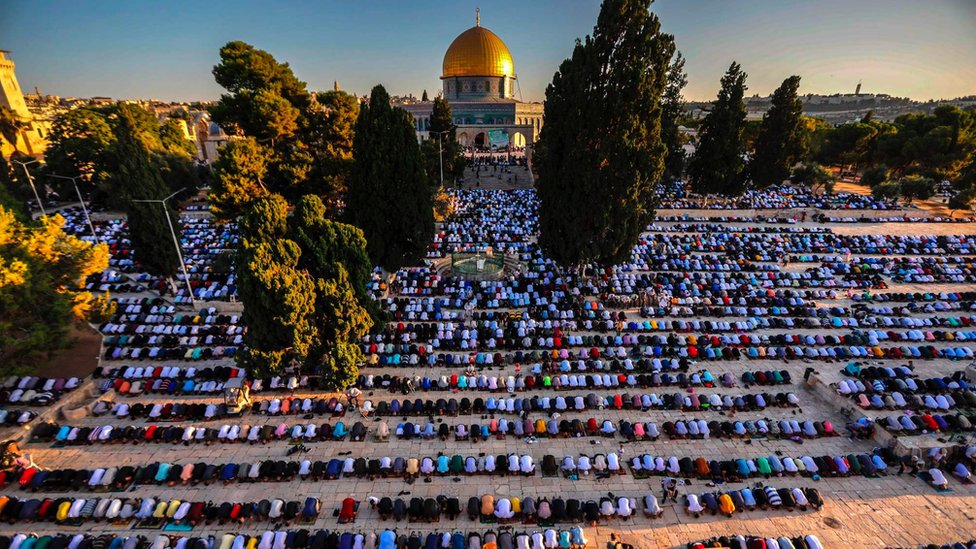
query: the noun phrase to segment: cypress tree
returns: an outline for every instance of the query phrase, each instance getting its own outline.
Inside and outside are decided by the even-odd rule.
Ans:
[[[733,62],[721,81],[721,88],[712,109],[704,119],[699,129],[699,142],[688,169],[690,181],[694,191],[701,194],[721,194],[727,196],[741,195],[745,188],[743,155],[744,151],[743,131],[745,127],[745,107],[743,99],[746,88],[745,83],[746,75],[738,63]]]
[[[441,97],[437,97],[433,100],[432,111],[429,124],[429,137],[421,146],[428,178],[432,186],[436,187],[440,186],[441,161],[443,158],[443,173],[445,182],[450,182],[455,180],[463,174],[465,165],[462,150],[456,139],[456,127],[453,122],[452,112],[449,102]]]
[[[391,107],[388,92],[378,84],[371,92],[369,103],[361,106],[353,144],[354,162],[347,198],[346,213],[350,222],[362,229],[367,241],[367,249],[372,262],[391,272],[407,265],[412,265],[422,258],[433,234],[434,226],[432,194],[425,171],[413,124],[409,114],[402,109]]]
[[[679,122],[684,111],[682,91],[687,83],[687,74],[684,70],[685,58],[677,51],[668,69],[667,83],[661,103],[662,113],[661,117],[662,139],[668,151],[665,161],[664,181],[674,181],[681,178],[684,170],[685,156],[681,135],[679,131]]]
[[[646,226],[653,218],[654,186],[663,172],[666,149],[661,139],[661,99],[665,86],[668,64],[674,50],[673,37],[660,32],[660,20],[649,11],[650,0],[605,0],[592,35],[577,43],[571,57],[561,64],[546,92],[545,121],[535,159],[539,180],[541,236],[539,242],[548,255],[563,265],[576,265],[593,261],[610,264],[626,259]]]
[[[181,227],[179,216],[171,202],[165,203],[165,208],[156,202],[137,202],[133,200],[160,200],[170,193],[169,188],[161,176],[158,166],[152,160],[151,153],[139,135],[136,121],[129,107],[123,104],[119,106],[118,119],[115,130],[116,144],[113,152],[118,168],[112,175],[112,186],[125,206],[129,231],[135,258],[149,274],[172,278],[180,268],[179,259],[166,217],[168,214],[179,239]]]
[[[760,188],[780,183],[789,176],[791,168],[803,152],[802,103],[798,96],[800,76],[791,76],[783,81],[780,87],[773,94],[770,108],[764,116],[755,148],[755,154],[750,166],[751,175],[753,183]]]

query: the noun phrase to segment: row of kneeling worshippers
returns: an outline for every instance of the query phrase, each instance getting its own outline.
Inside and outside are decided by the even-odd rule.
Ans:
[[[790,511],[797,509],[805,511],[809,508],[819,511],[825,502],[816,488],[775,488],[771,486],[764,487],[746,488],[724,492],[687,493],[685,497],[685,511],[696,518],[707,513],[713,515],[720,514],[730,518],[734,513],[750,510],[780,509]]]
[[[95,427],[62,425],[51,423],[41,423],[32,429],[32,439],[36,441],[49,441],[71,445],[127,443],[167,443],[180,444],[201,443],[208,445],[214,443],[241,443],[262,444],[277,440],[320,441],[333,441],[344,440],[348,436],[350,441],[364,441],[369,431],[364,423],[358,422],[348,429],[343,421],[338,421],[334,426],[328,423],[318,425],[313,423],[289,425],[285,423],[257,425],[239,424],[225,424],[218,428],[177,425],[116,426],[108,424]]]
[[[492,376],[483,374],[471,375],[457,374],[443,375],[438,378],[417,376],[373,375],[361,375],[356,385],[366,390],[382,388],[394,392],[471,390],[510,393],[535,390],[568,390],[581,388],[614,387],[620,386],[643,387],[675,386],[684,388],[691,387],[712,387],[720,384],[725,387],[734,387],[736,382],[734,376],[728,372],[716,376],[707,370],[692,373],[680,373],[602,374],[540,374]],[[775,371],[745,371],[741,377],[743,383],[761,385],[791,384],[791,376],[787,370]]]
[[[738,535],[730,536],[720,536],[701,541],[689,543],[687,549],[725,548],[734,549],[826,549],[816,535],[810,534],[803,536],[795,536],[763,537]]]
[[[40,469],[36,467],[18,468],[0,471],[0,487],[13,482],[24,490],[37,491],[124,489],[131,485],[208,485],[215,482],[286,482],[295,479],[319,481],[359,477],[415,477],[421,475],[461,475],[493,474],[534,475],[537,465],[532,455],[513,455],[449,456],[443,454],[423,457],[336,458],[312,461],[307,459],[299,461],[267,460],[250,463],[179,463],[155,462],[141,466],[108,467],[91,469]],[[573,460],[573,470],[622,472],[617,455],[612,453],[608,457],[600,453],[591,460],[588,456],[581,456],[579,469]],[[547,456],[544,463],[554,463],[554,456]]]
[[[739,411],[761,410],[770,407],[796,407],[800,402],[798,396],[791,392],[783,393],[761,393],[736,395],[712,393],[708,394],[655,393],[635,394],[617,394],[602,396],[592,393],[581,395],[536,396],[529,398],[474,398],[425,400],[421,399],[395,399],[374,403],[368,400],[363,403],[363,409],[376,415],[452,415],[476,413],[500,413],[519,414],[523,412],[557,412],[562,413],[609,409],[625,410],[717,410],[735,409]]]
[[[58,377],[50,378],[34,376],[7,376],[0,384],[0,404],[19,404],[41,406],[49,405],[56,400],[63,394],[77,388],[82,381],[76,377]]]
[[[575,527],[567,530],[548,529],[512,532],[471,532],[451,531],[422,534],[418,532],[400,533],[390,530],[359,532],[299,529],[267,531],[253,534],[220,534],[201,537],[185,537],[161,533],[151,539],[143,535],[92,534],[88,533],[47,535],[39,536],[33,533],[22,533],[10,535],[0,535],[0,549],[585,549],[589,544],[583,528]]]
[[[116,403],[106,400],[98,400],[92,410],[92,415],[97,416],[110,414],[121,418],[175,420],[209,420],[222,418],[228,416],[228,409],[226,404],[222,402],[210,403],[194,402],[128,402],[124,401]],[[255,400],[250,408],[251,413],[271,416],[312,414],[323,415],[341,415],[345,408],[337,397],[314,399],[310,398],[288,397],[283,399],[269,399]]]
[[[161,520],[169,523],[190,525],[268,520],[287,524],[300,519],[311,520],[318,516],[321,504],[317,498],[309,497],[304,500],[265,499],[248,502],[229,502],[166,500],[151,497],[139,498],[19,498],[0,495],[0,519],[11,523],[22,522],[60,522],[139,520]]]
[[[629,462],[632,474],[638,477],[653,475],[670,475],[730,481],[748,478],[790,475],[813,476],[843,476],[858,475],[871,476],[888,473],[889,463],[897,463],[897,458],[891,450],[878,448],[871,454],[859,454],[791,457],[772,454],[768,456],[751,459],[741,458],[709,461],[702,457],[695,458],[687,457],[642,455],[633,457]]]

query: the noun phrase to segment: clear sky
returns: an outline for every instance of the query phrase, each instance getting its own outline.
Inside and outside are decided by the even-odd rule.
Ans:
[[[497,33],[512,50],[523,100],[540,100],[559,63],[570,54],[575,39],[591,31],[599,8],[599,0],[428,0],[260,1],[39,0],[0,0],[0,49],[12,50],[21,87],[64,96],[101,96],[174,100],[213,99],[221,93],[210,72],[217,60],[219,47],[230,40],[244,40],[289,63],[311,89],[328,89],[337,78],[344,90],[364,94],[374,83],[383,83],[392,94],[437,92],[443,53],[455,36],[474,24],[474,8],[482,6],[482,24]],[[860,79],[864,90],[923,99],[976,94],[976,0],[659,0],[651,6],[688,60],[689,84],[684,95],[692,99],[713,99],[721,75],[733,60],[740,62],[748,75],[749,94],[769,94],[787,75],[802,75],[801,93],[852,92]]]

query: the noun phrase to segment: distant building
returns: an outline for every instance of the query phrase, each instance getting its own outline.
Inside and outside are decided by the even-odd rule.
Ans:
[[[513,57],[504,42],[493,32],[480,25],[480,13],[476,17],[476,25],[457,36],[445,53],[442,65],[442,95],[450,103],[457,131],[457,139],[461,145],[483,148],[526,147],[526,155],[531,156],[531,145],[537,140],[543,124],[543,105],[539,103],[526,103],[516,99],[517,80]],[[396,104],[413,115],[419,140],[428,139],[429,124],[433,102],[401,101]]]
[[[10,109],[14,114],[24,125],[17,139],[16,150],[34,157],[41,157],[46,149],[47,145],[47,137],[50,127],[49,122],[35,117],[28,108],[15,74],[15,64],[8,56],[10,52],[5,50],[0,50],[0,105]],[[15,148],[4,140],[1,152],[6,157],[13,153]]]

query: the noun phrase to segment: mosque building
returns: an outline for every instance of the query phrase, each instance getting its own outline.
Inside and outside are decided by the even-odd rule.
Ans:
[[[460,145],[483,148],[526,147],[526,154],[531,155],[531,144],[537,140],[543,123],[543,104],[523,102],[517,99],[517,81],[514,60],[507,46],[497,35],[480,24],[480,12],[476,12],[476,25],[457,36],[447,49],[442,64],[442,95],[450,104],[457,129],[456,134]],[[398,104],[413,115],[419,139],[423,140],[429,137],[427,132],[432,109],[432,101]]]

